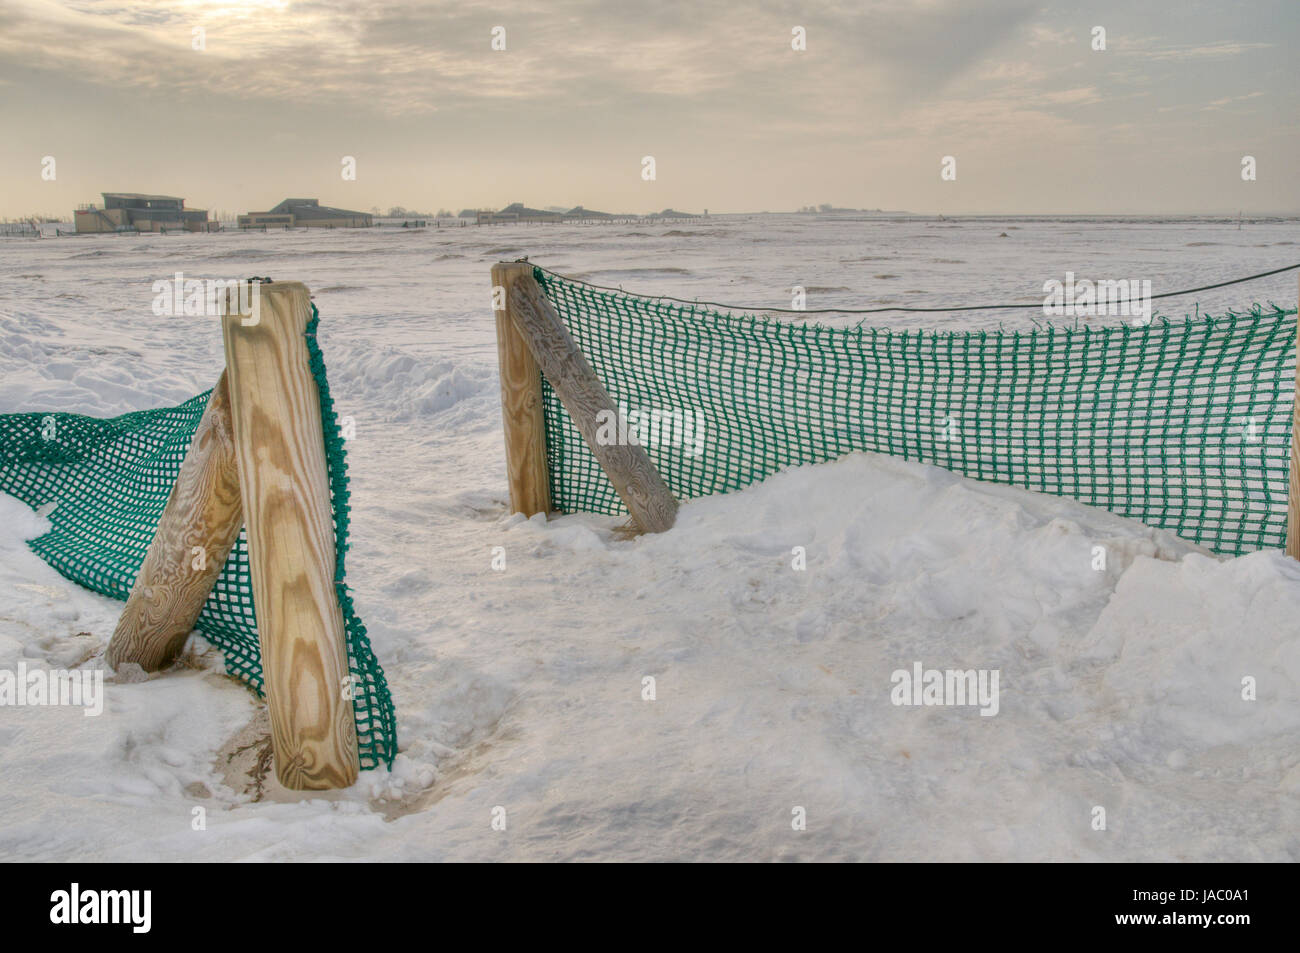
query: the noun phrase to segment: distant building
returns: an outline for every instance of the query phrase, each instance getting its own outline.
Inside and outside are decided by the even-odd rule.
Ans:
[[[321,206],[317,199],[288,198],[266,212],[252,212],[238,216],[238,225],[242,228],[262,226],[344,228],[373,227],[373,216],[368,213]]]
[[[522,203],[514,202],[499,211],[480,210],[476,217],[477,224],[483,224],[507,222],[527,222],[550,221],[562,218],[561,214],[526,207]]]
[[[700,216],[670,209],[647,215],[628,213],[611,213],[588,209],[580,205],[567,210],[543,209],[530,208],[516,201],[499,211],[479,210],[475,216],[477,224],[514,223],[635,221],[645,219],[688,219]],[[462,211],[462,218],[468,213]]]
[[[556,207],[545,209],[539,209],[528,207],[519,202],[515,202],[498,211],[480,210],[476,217],[477,224],[510,223],[530,223],[606,219],[616,217],[607,213],[588,210],[580,206],[567,210]]]
[[[186,209],[183,198],[170,196],[129,193],[102,193],[104,208],[98,208],[92,204],[78,208],[73,215],[77,233],[115,232],[124,231],[153,232],[172,230],[203,231],[208,229],[207,210]]]

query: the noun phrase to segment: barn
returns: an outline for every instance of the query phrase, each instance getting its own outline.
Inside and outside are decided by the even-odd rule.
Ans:
[[[263,212],[252,212],[238,216],[238,223],[241,228],[254,227],[308,227],[341,228],[372,227],[374,218],[368,213],[322,206],[317,199],[287,198],[270,210]]]

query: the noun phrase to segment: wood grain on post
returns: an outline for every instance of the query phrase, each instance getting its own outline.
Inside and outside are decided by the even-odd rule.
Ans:
[[[1297,363],[1290,450],[1287,531],[1285,553],[1293,558],[1300,560],[1300,312],[1297,316]]]
[[[310,318],[310,294],[302,283],[260,283],[256,319],[231,312],[222,318],[236,450],[245,517],[253,593],[277,779],[288,789],[315,790],[347,787],[356,780],[359,764],[353,705],[345,688],[349,672],[343,620],[334,584],[335,538],[318,389],[310,368],[304,330]]]
[[[242,507],[226,376],[223,372],[209,399],[184,460],[107,651],[107,663],[113,670],[126,663],[138,664],[146,671],[157,671],[171,662],[182,649],[238,536],[242,521]]]
[[[533,266],[525,262],[495,264],[492,269],[493,297],[497,301],[497,289],[503,289],[502,307],[495,310],[508,485],[511,510],[529,516],[550,511],[551,507],[541,383],[539,368],[510,313],[510,294],[515,282],[523,276],[531,280]]]
[[[678,503],[642,447],[629,444],[603,444],[597,440],[598,416],[602,411],[617,414],[619,410],[534,278],[530,275],[516,276],[509,294],[510,313],[536,361],[641,530],[647,532],[660,532],[671,528],[675,520]]]

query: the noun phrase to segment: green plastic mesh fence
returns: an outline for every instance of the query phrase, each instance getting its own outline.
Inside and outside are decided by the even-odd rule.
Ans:
[[[826,461],[852,451],[873,451],[937,465],[969,477],[1064,496],[1166,529],[1223,555],[1284,546],[1296,351],[1296,311],[1254,308],[1248,313],[1170,321],[1156,317],[1149,326],[1051,327],[1030,331],[894,331],[876,328],[837,329],[737,314],[603,290],[535,268],[535,277],[614,400],[650,421],[645,449],[674,494],[681,500],[741,488],[788,466]],[[627,513],[625,508],[549,384],[542,382],[552,505],[561,512]],[[685,424],[700,421],[696,435]]]
[[[67,578],[96,592],[125,600],[129,595],[191,441],[207,404],[209,391],[174,407],[135,412],[107,420],[66,413],[0,415],[0,490],[38,509],[53,503],[50,532],[30,541],[30,547]],[[335,528],[336,564],[335,584],[345,624],[361,765],[364,770],[390,764],[396,752],[395,715],[390,692],[344,581],[349,519],[349,497],[345,453],[315,332],[319,318],[315,307],[306,333],[312,369],[320,394]],[[262,695],[263,680],[245,533],[241,532],[194,627],[223,653],[227,672]]]

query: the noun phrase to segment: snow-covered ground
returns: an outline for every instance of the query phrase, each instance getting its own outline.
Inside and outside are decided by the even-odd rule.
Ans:
[[[1155,294],[1300,261],[1296,223],[1086,222],[1065,220],[841,221],[759,216],[666,226],[556,226],[0,240],[0,412],[57,409],[104,415],[177,402],[211,385],[223,360],[215,320],[152,315],[152,281],[173,276],[298,278],[314,289],[337,408],[357,421],[350,449],[354,514],[348,578],[396,699],[402,753],[391,771],[369,772],[347,793],[303,798],[268,789],[260,800],[232,750],[257,737],[259,704],[197,643],[181,667],[145,682],[109,682],[102,717],[67,708],[0,708],[0,859],[883,859],[1300,860],[1300,565],[1272,552],[1222,561],[1166,534],[1070,502],[965,480],[940,470],[867,454],[786,472],[744,492],[687,503],[671,533],[625,541],[614,519],[577,515],[546,522],[507,516],[488,266],[521,255],[565,273],[649,292],[787,307],[792,284],[808,288],[809,305],[1036,301],[1052,277],[1151,278]],[[24,547],[43,521],[15,500],[0,497],[0,668],[99,666],[121,605],[70,585]],[[923,668],[998,670],[999,710],[892,705],[893,672]],[[1296,298],[1293,274],[1199,296],[1203,312]],[[1027,315],[963,315],[966,326],[1028,325]],[[933,325],[933,316],[884,317],[893,326]],[[506,548],[505,572],[490,567],[495,546]],[[206,809],[206,830],[193,830],[194,807]],[[807,830],[793,830],[794,808],[806,811]]]

